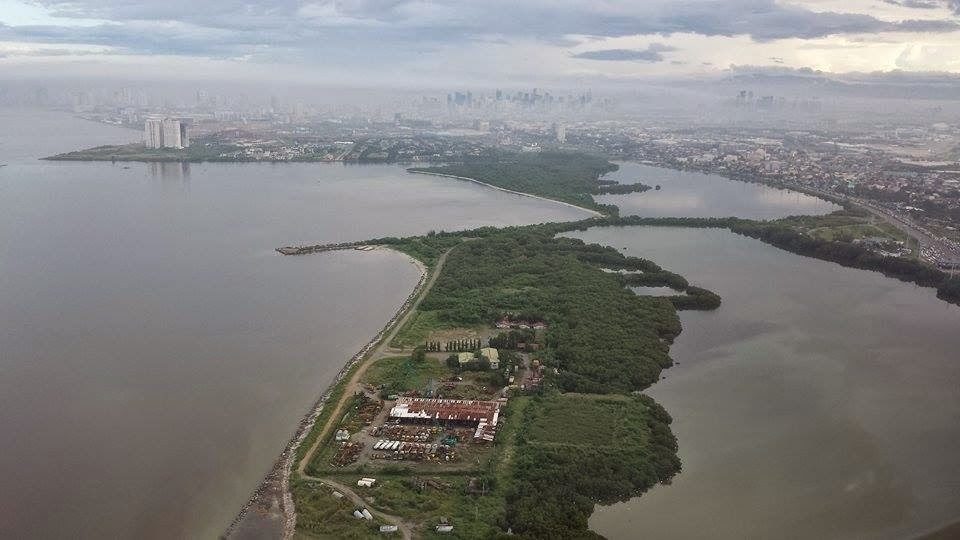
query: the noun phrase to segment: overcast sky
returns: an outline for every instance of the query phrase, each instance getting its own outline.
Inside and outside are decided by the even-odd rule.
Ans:
[[[235,79],[271,77],[280,80],[350,84],[452,85],[524,82],[601,84],[606,81],[717,74],[734,66],[768,66],[815,69],[829,72],[920,71],[960,72],[960,0],[450,0],[340,0],[322,1],[270,0],[255,2],[236,0],[0,0],[0,76],[7,78],[47,75],[82,75],[156,78]]]

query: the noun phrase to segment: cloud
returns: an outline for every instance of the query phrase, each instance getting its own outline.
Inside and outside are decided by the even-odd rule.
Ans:
[[[697,52],[681,42],[687,36],[744,39],[760,45],[789,39],[830,41],[831,36],[843,36],[847,42],[862,38],[918,41],[907,33],[946,34],[960,30],[957,18],[945,17],[947,6],[960,14],[960,0],[883,0],[900,6],[917,8],[916,17],[903,20],[879,19],[864,8],[843,7],[840,11],[813,10],[805,4],[806,0],[501,0],[167,0],[31,0],[31,4],[44,10],[43,24],[3,25],[4,15],[0,12],[0,41],[41,46],[86,45],[108,48],[116,53],[147,57],[158,55],[340,68],[345,71],[367,69],[383,72],[417,66],[426,71],[440,65],[461,65],[464,50],[529,45],[539,54],[536,64],[544,71],[577,60],[595,60],[588,70],[631,71],[631,63],[658,64],[658,68],[670,67],[664,55],[680,42],[685,62],[694,65],[707,58],[722,66],[734,58],[696,57]],[[772,55],[796,62],[778,49],[750,60],[757,62]],[[563,52],[573,47],[598,49],[567,55]],[[815,59],[822,66],[830,66],[825,53]],[[521,67],[523,62],[513,54],[508,60]],[[661,42],[642,48],[650,39]],[[927,8],[933,2],[942,9]]]
[[[490,34],[519,37],[531,36],[546,42],[557,42],[572,34],[609,37],[682,33],[693,33],[710,36],[748,35],[756,40],[823,37],[828,35],[885,32],[952,31],[960,28],[956,21],[929,19],[886,22],[866,13],[817,12],[796,4],[767,0],[611,0],[600,2],[569,0],[488,0],[484,2],[469,0],[438,0],[431,2],[420,0],[319,0],[305,3],[295,0],[267,0],[256,2],[241,0],[78,0],[36,0],[55,16],[65,18],[95,19],[123,24],[174,21],[199,27],[247,33],[264,45],[288,35],[301,36],[311,30],[341,28],[354,30],[357,41],[389,38],[399,32],[416,39],[454,41]],[[960,9],[960,0],[948,0],[955,9]],[[905,2],[925,2],[933,0],[890,0]]]
[[[611,49],[588,51],[572,55],[573,58],[592,60],[613,61],[629,61],[648,62],[652,63],[656,62],[660,62],[664,60],[662,53],[676,50],[675,48],[661,43],[653,43],[644,49]]]
[[[908,8],[921,9],[936,9],[945,7],[951,10],[956,14],[960,14],[960,0],[883,0],[885,3]]]
[[[943,6],[943,2],[936,0],[882,0],[887,4],[916,9],[935,9]]]

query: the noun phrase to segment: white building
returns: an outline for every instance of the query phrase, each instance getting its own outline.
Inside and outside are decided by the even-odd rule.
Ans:
[[[182,149],[189,146],[189,140],[186,123],[176,119],[163,119],[163,147]]]
[[[162,119],[158,118],[149,118],[145,120],[145,147],[153,149],[158,149],[163,147],[163,142]]]
[[[183,149],[189,146],[188,124],[184,120],[168,118],[155,118],[146,118],[144,132],[145,140],[145,146],[152,149],[167,148]]]

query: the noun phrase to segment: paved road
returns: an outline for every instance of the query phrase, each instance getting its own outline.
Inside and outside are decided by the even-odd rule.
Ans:
[[[936,237],[916,224],[910,219],[893,212],[868,200],[856,197],[852,197],[797,184],[785,183],[787,187],[802,191],[810,192],[829,198],[840,198],[851,202],[863,208],[869,212],[893,225],[918,242],[918,249],[927,246],[931,246],[947,257],[960,258],[960,254],[955,246]],[[937,261],[927,261],[935,264]],[[921,259],[925,258],[921,254]]]

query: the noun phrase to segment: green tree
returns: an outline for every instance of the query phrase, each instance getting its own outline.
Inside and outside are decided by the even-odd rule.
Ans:
[[[450,354],[446,359],[446,364],[449,368],[455,369],[459,367],[459,360],[457,354]]]

